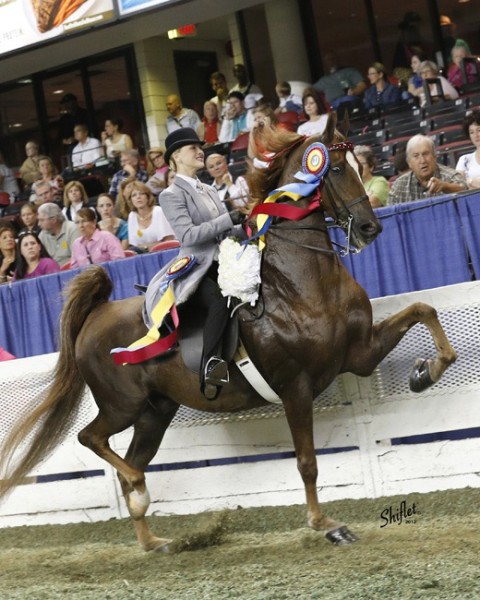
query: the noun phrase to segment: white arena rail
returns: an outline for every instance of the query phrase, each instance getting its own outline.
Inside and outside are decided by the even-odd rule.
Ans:
[[[480,284],[475,282],[373,300],[375,320],[379,320],[418,300],[435,306],[448,336],[458,353],[458,360],[446,373],[440,383],[420,394],[413,394],[408,387],[409,372],[416,356],[433,356],[434,348],[430,335],[423,326],[417,325],[369,378],[358,378],[349,374],[339,377],[315,403],[315,438],[318,455],[320,500],[373,497],[480,485],[478,461],[480,445]],[[183,514],[225,508],[304,503],[303,486],[296,467],[289,430],[281,407],[272,406],[234,415],[211,415],[181,408],[146,476],[153,503],[149,514]],[[26,484],[16,489],[0,505],[0,526],[105,520],[128,516],[115,474],[109,466],[77,442],[76,434],[96,413],[92,398],[86,392],[77,421],[72,424],[68,438],[32,475]],[[0,419],[0,439],[4,438],[14,420],[33,405],[49,385],[56,354],[0,363],[0,392],[2,400]],[[128,431],[112,439],[112,446],[123,455],[131,437]],[[446,432],[441,436],[431,437],[438,432]]]

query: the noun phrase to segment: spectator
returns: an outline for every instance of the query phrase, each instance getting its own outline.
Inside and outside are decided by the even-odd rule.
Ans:
[[[31,279],[40,276],[53,273],[60,271],[60,267],[57,262],[52,259],[46,250],[38,235],[32,231],[26,231],[19,234],[17,247],[18,259],[14,275],[13,280]]]
[[[15,234],[11,227],[5,226],[0,228],[0,284],[6,283],[12,279],[16,268],[16,255]]]
[[[245,66],[242,64],[235,64],[233,68],[233,74],[237,82],[234,87],[230,89],[229,93],[234,92],[241,92],[245,99],[250,94],[257,95],[261,97],[263,96],[261,89],[256,85],[249,81],[248,75]]]
[[[71,93],[67,93],[62,98],[60,102],[60,109],[61,115],[59,121],[59,137],[65,147],[66,152],[70,153],[75,143],[74,132],[74,128],[76,125],[83,124],[89,126],[91,121],[87,110],[79,105],[77,97]]]
[[[121,182],[119,188],[117,199],[115,202],[115,214],[121,218],[127,220],[131,209],[129,204],[126,199],[129,194],[129,190],[132,183],[137,180],[133,177],[128,177]]]
[[[319,79],[313,86],[317,90],[323,93],[327,102],[336,110],[341,104],[348,103],[354,107],[361,106],[361,98],[367,86],[361,73],[355,67],[342,67],[337,65],[336,59],[333,53],[330,52],[325,55],[324,60],[326,74]]]
[[[109,191],[109,193],[115,201],[116,199],[121,181],[129,177],[133,177],[137,180],[145,184],[149,179],[147,171],[141,168],[139,160],[139,155],[138,151],[134,149],[122,151],[120,157],[120,163],[122,168],[113,175]]]
[[[66,220],[59,206],[53,203],[46,203],[38,207],[38,222],[42,230],[39,236],[49,255],[62,267],[71,260],[73,241],[81,235],[73,222]]]
[[[436,101],[444,97],[445,100],[450,100],[457,99],[459,96],[456,90],[447,79],[439,74],[438,66],[432,61],[422,61],[420,68],[420,73],[423,81],[434,78],[440,81],[441,90],[437,89],[437,83],[431,83],[427,82],[431,101]],[[427,103],[424,89],[419,97],[420,97],[420,104],[423,108]]]
[[[431,138],[418,134],[409,139],[406,148],[407,163],[412,171],[399,177],[394,183],[388,197],[387,204],[397,204],[422,199],[426,197],[463,191],[468,188],[464,176],[451,168],[437,163],[434,144]]]
[[[108,231],[98,229],[95,209],[88,207],[84,207],[79,210],[76,216],[75,221],[81,237],[77,237],[73,242],[72,249],[71,267],[73,268],[115,260],[126,257],[124,251],[118,238],[113,234]]]
[[[165,182],[165,174],[168,168],[165,162],[163,149],[159,147],[153,147],[147,152],[148,168],[147,172],[150,176],[146,184],[151,190],[156,197],[166,187]]]
[[[105,122],[105,129],[101,133],[102,144],[105,150],[105,155],[109,158],[113,158],[119,156],[122,151],[128,150],[133,148],[133,142],[131,138],[128,134],[122,132],[123,122],[121,119],[107,119]]]
[[[480,110],[475,109],[464,119],[464,129],[466,137],[469,137],[476,150],[472,153],[461,156],[458,161],[456,166],[456,170],[463,174],[467,181],[468,187],[471,189],[480,188]]]
[[[260,130],[265,127],[277,127],[281,129],[288,129],[288,125],[279,122],[275,112],[268,103],[260,104],[252,110],[253,123],[250,132],[248,148],[248,156],[252,159],[256,158],[266,162],[266,166],[269,160],[271,160],[272,154],[266,151],[264,147],[259,145],[258,138],[255,134],[257,130]]]
[[[0,191],[4,192],[8,194],[10,198],[10,202],[15,202],[16,198],[20,191],[17,181],[11,169],[5,164],[5,160],[3,155],[0,151]]]
[[[457,39],[451,51],[451,59],[452,61],[448,69],[447,76],[449,83],[459,91],[464,85],[462,70],[462,63],[464,58],[472,57],[471,51],[467,43],[461,39]],[[467,83],[471,83],[475,81],[476,77],[476,73],[474,65],[470,64],[465,64],[465,70],[467,79]]]
[[[235,184],[227,166],[226,156],[212,152],[205,160],[205,165],[208,172],[213,179],[211,186],[215,189],[221,201],[228,210],[235,208],[242,208],[248,203],[249,197],[249,190],[245,178],[241,176],[236,179]]]
[[[316,88],[312,87],[308,87],[304,91],[302,99],[303,110],[308,119],[298,127],[297,132],[302,135],[309,136],[322,134],[327,124],[328,116],[325,112],[323,103],[320,95]]]
[[[27,231],[32,231],[39,236],[41,230],[38,224],[37,213],[37,209],[36,205],[30,203],[26,203],[21,207],[20,216],[20,221],[23,226],[20,231],[19,234],[23,233]]]
[[[125,250],[129,247],[128,236],[128,226],[126,221],[120,218],[115,216],[115,203],[111,197],[107,193],[103,193],[98,196],[96,205],[97,211],[101,219],[98,223],[99,230],[108,231],[114,235],[119,239],[123,249]]]
[[[411,59],[411,66],[412,74],[408,81],[408,92],[414,97],[420,97],[423,93],[423,79],[420,72],[421,63],[427,58],[423,52],[420,48],[414,48],[414,53]]]
[[[33,204],[38,207],[42,204],[46,203],[55,202],[57,197],[55,190],[48,182],[44,181],[40,181],[35,184],[35,194],[29,198],[34,198]]]
[[[209,100],[204,103],[203,116],[200,124],[196,130],[200,139],[204,141],[206,145],[211,145],[217,143],[219,139],[220,127],[220,121],[217,106],[213,101]]]
[[[61,203],[64,185],[64,180],[58,173],[52,159],[44,155],[38,156],[38,167],[41,176],[39,180],[35,181],[32,186],[31,191],[30,201],[35,203],[36,197],[36,186],[38,185],[39,181],[46,182],[53,188],[54,194],[54,200]]]
[[[82,208],[88,206],[88,197],[85,189],[82,183],[78,181],[70,181],[65,187],[63,198],[63,203],[64,207],[62,211],[66,218],[70,221],[75,221],[75,214]]]
[[[250,123],[245,106],[245,99],[242,93],[238,91],[231,91],[228,96],[229,107],[221,126],[219,137],[219,141],[223,143],[234,141],[240,134],[247,132],[250,128]]]
[[[275,90],[279,101],[279,106],[275,109],[275,113],[285,112],[289,111],[293,111],[299,113],[303,110],[302,102],[302,98],[296,94],[292,94],[290,83],[286,81],[276,84]]]
[[[167,111],[171,114],[167,117],[166,126],[167,132],[169,133],[183,127],[189,127],[196,129],[200,123],[200,119],[198,115],[193,109],[183,108],[180,97],[177,95],[172,94],[167,97],[166,103]]]
[[[371,85],[366,91],[364,97],[364,104],[366,109],[377,108],[384,108],[387,106],[399,103],[401,100],[401,91],[399,87],[393,85],[389,82],[388,77],[383,64],[378,62],[371,64],[368,70],[368,78]]]
[[[358,161],[362,167],[362,180],[369,199],[370,203],[373,208],[377,208],[385,205],[388,197],[389,187],[387,179],[382,176],[375,176],[373,172],[377,163],[375,155],[371,147],[359,145],[354,148],[354,153]]]
[[[219,120],[222,120],[226,111],[228,107],[228,88],[226,80],[224,74],[219,72],[214,72],[210,77],[210,83],[213,91],[215,92],[215,96],[210,99],[210,102],[213,102],[217,108],[217,112]]]
[[[27,141],[25,148],[25,152],[27,157],[19,169],[20,176],[27,187],[30,187],[35,181],[41,177],[38,166],[39,155],[39,147],[37,143],[33,141]]]
[[[155,205],[155,199],[152,193],[148,187],[140,182],[132,182],[127,197],[127,201],[130,205],[131,211],[128,216],[128,223],[129,243],[135,251],[146,252],[161,241],[176,239],[173,230],[160,207]]]
[[[72,167],[75,169],[83,168],[93,166],[96,160],[102,156],[103,152],[103,148],[101,143],[98,139],[89,137],[88,127],[83,124],[79,124],[74,127],[74,137],[77,142],[72,151]]]

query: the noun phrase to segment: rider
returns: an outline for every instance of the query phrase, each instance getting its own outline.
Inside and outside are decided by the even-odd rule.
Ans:
[[[222,359],[222,345],[223,335],[228,319],[227,299],[223,297],[217,283],[219,242],[227,236],[245,237],[241,224],[245,217],[238,209],[227,212],[216,191],[212,187],[202,184],[196,176],[198,171],[204,167],[204,155],[202,143],[192,128],[180,128],[168,135],[165,141],[165,161],[175,173],[173,183],[160,194],[159,202],[181,245],[178,258],[194,256],[197,263],[187,276],[180,277],[171,282],[177,306],[191,297],[194,303],[208,309],[204,332],[204,344],[200,374],[201,389],[206,398],[210,400],[216,399],[223,384],[227,383],[229,378],[227,362]],[[147,292],[146,307],[151,301]]]

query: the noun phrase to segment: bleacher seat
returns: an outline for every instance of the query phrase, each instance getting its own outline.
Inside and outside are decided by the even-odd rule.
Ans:
[[[454,142],[464,140],[465,136],[462,125],[452,125],[450,126],[441,128],[428,132],[429,137],[434,136],[432,135],[438,136],[438,145],[443,145]]]
[[[241,134],[231,143],[230,148],[230,160],[237,161],[246,158],[247,154],[249,138],[249,133],[248,132]]]
[[[180,247],[180,242],[177,240],[165,240],[167,241],[162,241],[153,246],[150,250],[150,252],[155,252],[159,251],[172,249]]]
[[[407,135],[412,136],[419,133],[426,133],[430,128],[430,123],[427,119],[420,120],[422,119],[415,120],[413,119],[408,122],[401,123],[397,125],[393,126],[393,125],[388,128],[388,139],[402,137]]]
[[[437,146],[437,158],[440,163],[450,167],[455,168],[458,160],[462,155],[474,152],[476,148],[468,139]]]
[[[283,124],[285,126],[291,131],[296,132],[299,122],[299,114],[295,111],[285,111],[287,112],[278,113],[277,116],[278,122]]]
[[[383,129],[379,129],[381,130],[376,130],[364,132],[349,136],[350,141],[354,144],[359,145],[380,146],[386,141],[388,136],[388,132]]]
[[[449,100],[442,102],[438,102],[433,104],[429,106],[424,107],[423,111],[424,113],[424,118],[432,117],[436,115],[457,112],[461,113],[465,113],[466,109],[466,102],[463,98],[459,98],[455,100]]]
[[[480,91],[480,58],[473,56],[471,57],[466,57],[462,59],[461,66],[463,84],[462,87],[462,93],[474,92],[475,91]],[[467,65],[471,65],[470,71],[473,75],[473,81],[468,81],[467,70]]]

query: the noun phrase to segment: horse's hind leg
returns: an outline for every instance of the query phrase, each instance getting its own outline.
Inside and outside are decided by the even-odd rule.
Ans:
[[[435,308],[423,303],[414,303],[398,313],[374,325],[369,347],[363,348],[360,353],[356,347],[352,354],[356,355],[352,360],[350,371],[359,375],[370,375],[376,366],[385,358],[404,336],[410,328],[419,323],[424,324],[430,332],[436,347],[437,355],[432,359],[417,358],[410,376],[410,388],[416,392],[422,391],[439,380],[445,371],[456,359],[456,353],[450,344],[440,323]]]
[[[157,452],[166,430],[173,419],[178,409],[178,405],[169,401],[154,404],[149,404],[144,412],[135,424],[133,437],[125,457],[126,462],[143,473]],[[117,472],[130,515],[133,521],[138,541],[145,551],[153,550],[168,551],[168,545],[172,540],[157,537],[152,534],[145,519],[145,515],[150,503],[150,498],[145,482],[141,488],[132,484],[131,480],[126,479],[121,472]]]

